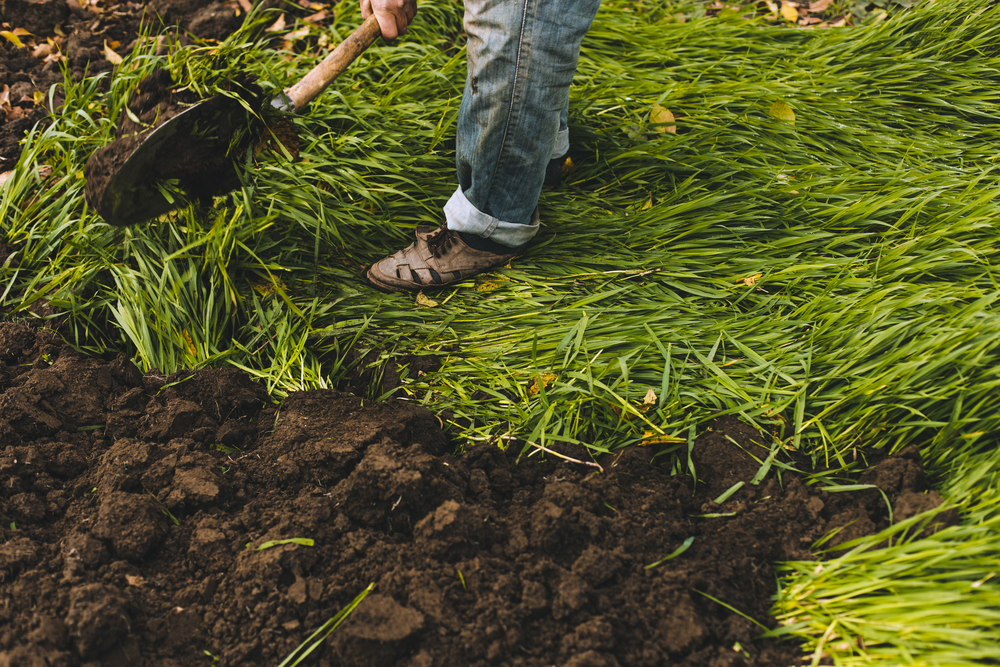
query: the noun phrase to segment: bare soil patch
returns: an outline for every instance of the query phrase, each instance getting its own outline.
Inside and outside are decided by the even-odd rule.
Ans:
[[[513,454],[485,444],[457,454],[434,413],[401,401],[375,403],[335,390],[301,392],[274,406],[259,386],[234,370],[142,375],[124,356],[109,360],[84,358],[62,344],[56,332],[5,322],[0,331],[0,665],[211,665],[206,650],[224,665],[275,665],[371,582],[375,590],[311,660],[318,665],[521,665],[528,666],[787,665],[796,663],[797,646],[759,639],[761,627],[710,599],[724,602],[769,628],[775,561],[810,558],[809,546],[833,527],[843,527],[834,543],[887,526],[889,509],[879,491],[823,494],[789,473],[750,485],[760,465],[731,440],[752,450],[756,432],[736,420],[720,420],[695,443],[696,482],[652,462],[650,448],[632,448],[599,460],[605,472],[552,457],[513,460]],[[875,465],[862,480],[886,491],[898,519],[940,502],[927,488],[915,449]],[[712,501],[738,481],[748,482],[720,507]],[[648,568],[691,538],[691,548],[655,567]],[[313,539],[313,546],[290,543],[259,550],[267,541]]]

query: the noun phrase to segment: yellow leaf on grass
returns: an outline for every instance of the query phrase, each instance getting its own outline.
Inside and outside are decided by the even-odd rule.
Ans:
[[[654,104],[650,116],[650,124],[653,125],[655,130],[661,133],[667,132],[676,133],[675,117],[670,110],[658,104]]]
[[[197,349],[189,333],[186,329],[181,331],[182,336],[187,346],[188,352],[193,356],[197,357]]]
[[[756,282],[762,275],[760,272],[751,276],[742,279],[743,283],[747,286],[753,286]]]
[[[120,65],[124,59],[120,55],[116,53],[106,40],[104,44],[104,55],[106,60],[114,65]]]
[[[772,105],[769,111],[770,115],[778,119],[794,124],[795,120],[795,113],[789,105],[783,102],[778,101]]]
[[[0,31],[0,36],[2,36],[12,43],[16,48],[23,48],[23,44],[21,41],[13,32],[4,30],[6,31]]]
[[[794,22],[798,21],[799,13],[795,5],[783,1],[779,12],[783,18],[790,22]]]
[[[653,203],[652,195],[650,195],[646,203],[642,206],[640,210],[643,211],[647,210],[651,208]]]
[[[438,302],[435,301],[426,296],[423,292],[418,292],[415,299],[415,303],[418,308],[433,308],[439,306]]]
[[[551,382],[555,380],[556,376],[552,374],[542,374],[544,375],[534,377],[529,385],[528,392],[528,396],[535,396],[540,392],[542,388],[547,387]]]

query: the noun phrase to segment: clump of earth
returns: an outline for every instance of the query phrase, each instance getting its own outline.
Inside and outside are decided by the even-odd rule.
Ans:
[[[0,323],[0,665],[14,667],[93,665],[276,665],[372,583],[372,591],[306,664],[351,666],[512,665],[531,667],[798,665],[799,647],[759,637],[776,623],[768,616],[775,590],[774,562],[814,558],[809,547],[836,527],[832,547],[889,525],[888,505],[880,492],[823,493],[788,471],[751,484],[761,464],[746,452],[758,450],[759,433],[734,419],[718,419],[694,444],[695,479],[658,463],[652,448],[632,447],[592,460],[582,448],[559,453],[597,466],[542,455],[519,458],[520,448],[481,444],[460,452],[434,413],[401,400],[377,403],[337,390],[298,391],[276,406],[260,386],[234,369],[144,375],[126,358],[85,358],[63,344],[56,331],[19,322]],[[936,506],[941,499],[927,487],[918,451],[912,448],[875,464],[858,480],[884,490],[897,520]],[[713,501],[739,481],[745,485],[719,505]]]

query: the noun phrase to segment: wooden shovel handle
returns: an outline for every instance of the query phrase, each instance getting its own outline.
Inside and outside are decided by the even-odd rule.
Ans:
[[[284,92],[294,106],[294,111],[298,112],[307,105],[327,87],[360,55],[380,36],[380,29],[374,13],[332,52],[300,81]]]

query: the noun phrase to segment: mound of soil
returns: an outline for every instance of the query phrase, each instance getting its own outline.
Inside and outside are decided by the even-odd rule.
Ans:
[[[885,527],[889,511],[880,491],[826,494],[806,486],[792,473],[750,484],[760,465],[731,440],[751,449],[756,432],[735,420],[720,420],[694,444],[697,482],[650,462],[651,450],[632,447],[600,461],[603,471],[554,457],[522,459],[486,444],[456,455],[434,413],[404,402],[373,403],[335,389],[292,394],[280,407],[270,403],[261,387],[232,369],[143,376],[127,359],[85,359],[62,345],[55,332],[6,322],[0,326],[0,660],[3,667],[93,665],[275,665],[372,582],[374,590],[309,660],[316,665],[512,665],[529,666],[792,665],[799,654],[797,646],[759,639],[761,628],[711,599],[722,601],[768,627],[776,560],[811,558],[809,546],[832,528],[843,527],[834,543]],[[897,518],[933,507],[940,499],[926,488],[918,453],[913,449],[870,468],[862,480],[886,491]],[[740,480],[747,483],[720,506],[712,501]],[[689,548],[670,560],[662,560],[691,539]],[[586,460],[584,451],[562,453]]]

